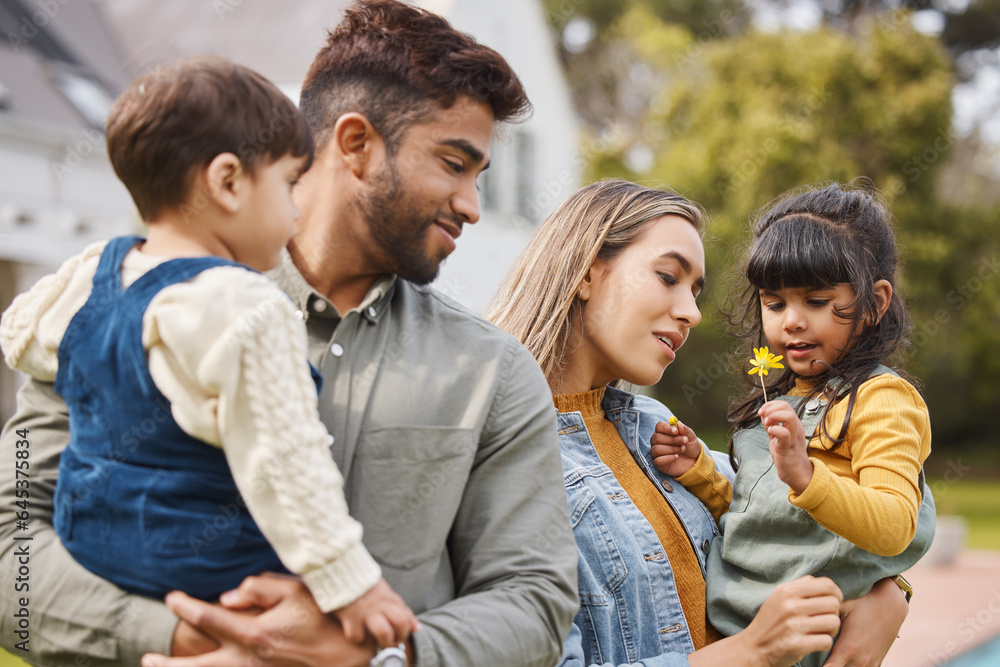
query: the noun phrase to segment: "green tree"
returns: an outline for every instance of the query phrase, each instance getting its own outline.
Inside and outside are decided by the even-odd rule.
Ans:
[[[885,13],[850,35],[825,26],[808,33],[746,31],[738,35],[700,41],[688,26],[666,23],[648,8],[634,5],[606,31],[604,47],[614,46],[646,74],[637,81],[620,83],[617,87],[646,101],[607,120],[602,132],[612,138],[611,147],[592,159],[590,178],[613,176],[666,184],[705,205],[714,218],[709,230],[710,281],[726,284],[722,268],[737,266],[748,231],[748,214],[794,187],[865,175],[873,179],[895,212],[906,263],[903,286],[916,324],[910,369],[927,383],[926,392],[937,432],[946,443],[984,437],[993,430],[989,419],[1000,407],[1000,359],[991,352],[1000,346],[1000,278],[991,270],[997,243],[990,243],[991,211],[947,203],[934,184],[955,140],[951,125],[951,91],[956,82],[952,62],[940,39],[915,32],[906,12]],[[708,292],[706,321],[659,389],[675,411],[697,423],[717,423],[733,389],[726,373],[740,364],[719,353],[730,347],[717,311],[727,286]]]

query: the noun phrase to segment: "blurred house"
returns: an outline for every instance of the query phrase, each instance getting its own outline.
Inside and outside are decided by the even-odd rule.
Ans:
[[[295,100],[309,64],[347,5],[348,0],[193,0],[0,0],[0,74],[0,309],[5,308],[13,296],[92,241],[141,229],[131,202],[109,166],[100,129],[111,102],[132,77],[176,58],[210,53],[223,55],[263,73]],[[474,310],[481,311],[539,221],[579,185],[581,160],[577,146],[577,118],[540,0],[420,0],[414,3],[447,17],[452,24],[500,52],[514,66],[535,106],[532,117],[520,125],[501,128],[492,151],[492,166],[481,179],[483,219],[460,237],[458,251],[446,261],[435,287]],[[0,422],[12,414],[17,379],[5,368],[0,368]]]
[[[0,308],[5,308],[15,295],[91,242],[138,228],[133,206],[124,187],[118,182],[107,160],[101,127],[111,103],[129,79],[113,28],[98,9],[87,2],[0,0],[0,121]],[[17,378],[4,364],[0,364],[0,420],[5,421],[13,412]]]

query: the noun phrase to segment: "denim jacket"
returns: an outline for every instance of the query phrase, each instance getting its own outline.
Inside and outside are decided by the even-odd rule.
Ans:
[[[559,435],[568,505],[579,554],[578,580],[581,605],[566,643],[560,665],[576,667],[595,665],[643,665],[647,667],[670,667],[689,664],[686,655],[695,651],[674,581],[673,569],[654,530],[597,454],[579,412],[558,413]],[[670,477],[655,470],[650,453],[650,438],[657,422],[666,420],[673,414],[658,401],[608,387],[601,406],[642,470],[654,481],[685,527],[704,575],[709,544],[719,531],[710,513],[698,499]],[[719,461],[720,470],[729,467]]]

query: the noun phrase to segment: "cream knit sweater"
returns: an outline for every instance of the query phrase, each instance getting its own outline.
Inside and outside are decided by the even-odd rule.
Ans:
[[[307,364],[307,333],[289,298],[269,278],[235,267],[219,267],[206,270],[189,281],[165,287],[152,301],[143,317],[143,343],[153,381],[170,403],[173,417],[186,433],[224,451],[236,483],[254,519],[287,568],[302,576],[323,612],[337,609],[357,599],[379,581],[381,570],[361,543],[362,526],[349,516],[342,489],[343,479],[329,453],[330,437],[319,418],[316,391]],[[104,243],[98,243],[66,262],[57,272],[40,280],[30,291],[17,297],[0,321],[0,342],[8,365],[44,382],[54,382],[58,368],[58,347],[73,316],[87,301]],[[132,249],[122,264],[123,288],[164,260]]]

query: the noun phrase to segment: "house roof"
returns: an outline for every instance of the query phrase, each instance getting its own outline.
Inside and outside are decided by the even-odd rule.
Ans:
[[[72,2],[30,3],[25,0],[0,0],[0,33],[8,37],[0,42],[0,110],[41,121],[76,129],[100,126],[112,101],[124,87],[130,76],[121,69],[122,58],[114,32],[97,9],[86,0]]]
[[[271,0],[173,0],[166,2],[152,0],[90,0],[108,15],[122,37],[128,67],[132,76],[177,58],[208,54],[222,55],[259,72],[279,85],[298,85],[325,39],[326,31],[338,23],[350,0],[285,0],[279,3]]]

